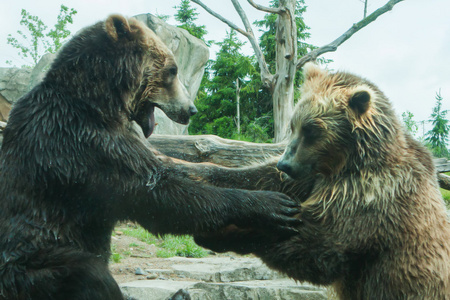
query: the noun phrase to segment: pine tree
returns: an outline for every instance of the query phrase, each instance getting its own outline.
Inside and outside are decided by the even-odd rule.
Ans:
[[[270,138],[268,132],[270,127],[266,117],[262,115],[258,105],[255,105],[259,92],[252,83],[252,79],[257,72],[254,67],[255,63],[252,57],[243,55],[240,50],[245,43],[239,40],[235,31],[231,30],[227,35],[223,42],[216,43],[220,48],[214,61],[210,61],[208,65],[206,75],[202,84],[205,90],[199,93],[196,103],[199,113],[193,117],[189,129],[190,133],[197,134],[214,134],[226,138],[234,138],[243,139],[261,142],[265,142]],[[242,134],[238,136],[235,120],[237,108],[236,97],[236,79],[239,79],[240,95],[240,105],[242,114],[241,121],[241,130]]]
[[[207,33],[205,24],[200,26],[195,24],[195,22],[198,18],[197,19],[198,14],[195,8],[192,8],[189,0],[181,0],[180,6],[176,6],[173,8],[177,9],[177,13],[175,14],[175,18],[181,25],[177,26],[188,31],[192,35],[200,39],[204,40],[204,37]]]
[[[449,110],[442,110],[442,98],[439,90],[436,94],[436,104],[431,115],[431,119],[429,120],[432,124],[433,128],[426,133],[425,141],[432,151],[434,156],[439,157],[448,157],[449,152],[447,148],[448,138],[449,140],[450,125],[448,125],[449,120],[445,118]]]

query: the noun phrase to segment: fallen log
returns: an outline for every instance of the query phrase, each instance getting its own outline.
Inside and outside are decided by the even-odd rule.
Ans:
[[[440,173],[438,173],[438,181],[441,188],[448,190],[450,190],[450,176]]]
[[[269,157],[278,156],[282,154],[286,145],[285,143],[265,144],[231,140],[212,135],[152,135],[148,140],[155,149],[168,156],[184,160],[190,162],[208,162],[230,167],[237,167],[265,161]],[[450,190],[450,176],[438,172],[438,181],[441,188]],[[3,136],[1,127],[5,125],[0,122],[0,146],[2,141]],[[436,163],[443,159],[435,159]]]
[[[278,156],[282,154],[286,145],[285,143],[269,144],[254,143],[248,142],[225,139],[212,135],[194,135],[190,136],[186,135],[179,136],[169,135],[152,135],[148,140],[153,147],[164,154],[168,156],[184,160],[190,162],[208,162],[230,167],[235,167],[248,165],[257,162],[263,162],[269,157]]]

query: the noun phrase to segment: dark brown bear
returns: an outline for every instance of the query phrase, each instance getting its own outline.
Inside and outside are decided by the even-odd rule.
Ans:
[[[175,121],[186,123],[196,111],[178,80],[176,64],[172,54],[152,32],[140,22],[120,16],[111,16],[105,21],[85,29],[65,45],[43,81],[15,104],[5,130],[0,161],[0,299],[97,299],[124,299],[119,288],[108,270],[111,232],[117,220],[132,219],[154,233],[192,234],[218,230],[231,222],[243,227],[261,227],[284,234],[290,234],[285,226],[299,222],[290,215],[298,213],[295,203],[282,194],[270,192],[252,192],[213,187],[183,177],[174,165],[162,164],[140,139],[133,128],[132,118],[139,123],[148,137],[154,128],[153,108],[158,105]]]
[[[298,228],[298,234],[282,242],[267,243],[270,232],[266,233],[244,230],[238,226],[229,226],[214,235],[200,235],[195,238],[197,242],[218,251],[232,250],[242,253],[253,252],[272,268],[282,271],[294,279],[334,287],[340,299],[429,299],[450,299],[450,226],[438,185],[430,153],[403,129],[388,100],[378,88],[368,81],[352,74],[342,72],[330,73],[308,63],[305,69],[305,83],[302,90],[302,97],[296,106],[291,123],[292,134],[287,147],[276,167],[291,177],[285,181],[275,170],[275,163],[240,169],[230,169],[209,165],[188,165],[187,169],[218,185],[281,191],[302,202],[301,224]]]

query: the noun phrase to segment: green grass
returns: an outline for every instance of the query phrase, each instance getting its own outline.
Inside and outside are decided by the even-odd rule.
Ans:
[[[135,226],[137,227],[128,227],[123,229],[123,234],[129,236],[137,238],[139,240],[148,244],[157,244],[158,240],[158,238],[147,231],[143,228],[139,226]]]
[[[111,247],[111,255],[110,260],[115,263],[119,263],[123,257],[118,253],[117,252],[116,245],[112,244]]]
[[[157,256],[164,258],[176,256],[189,257],[199,258],[207,256],[208,254],[206,250],[199,246],[194,242],[192,237],[188,236],[180,236],[166,235],[160,245],[161,249],[157,250]]]
[[[166,258],[175,256],[190,257],[198,258],[207,256],[208,252],[204,249],[196,244],[191,236],[185,235],[181,236],[167,235],[160,237],[155,236],[139,226],[128,226],[130,227],[120,229],[124,235],[130,236],[148,244],[155,244],[159,248],[156,253],[157,257]],[[129,247],[140,247],[135,243],[131,243]]]
[[[112,253],[111,256],[111,260],[115,263],[120,263],[120,262],[123,257],[118,253]]]
[[[450,191],[448,190],[447,190],[440,188],[440,189],[442,196],[446,203],[448,209],[449,207],[450,209]]]
[[[450,209],[450,191],[448,190],[447,190],[440,188],[441,193],[443,198],[444,199],[448,209]],[[450,176],[450,172],[446,172],[443,174]]]

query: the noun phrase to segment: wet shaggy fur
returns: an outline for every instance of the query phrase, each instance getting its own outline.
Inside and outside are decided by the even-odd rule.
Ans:
[[[299,218],[304,222],[298,228],[298,234],[280,243],[267,244],[262,241],[252,240],[248,244],[244,237],[247,233],[228,227],[215,235],[197,236],[196,242],[218,251],[232,250],[243,253],[253,252],[272,268],[282,271],[294,279],[334,287],[340,299],[377,299],[450,299],[450,228],[444,204],[439,190],[435,170],[430,153],[410,136],[401,125],[385,95],[373,84],[363,78],[344,72],[330,73],[310,64],[305,67],[305,83],[302,90],[302,97],[296,106],[291,124],[292,134],[288,145],[277,166],[292,178],[287,181],[282,181],[279,176],[267,176],[270,164],[264,166],[234,170],[209,166],[205,176],[220,185],[227,180],[224,174],[241,178],[233,182],[237,188],[240,182],[245,182],[244,186],[257,185],[261,178],[271,190],[285,191],[289,195],[302,201],[302,212]]]
[[[119,288],[108,270],[111,233],[117,221],[131,219],[154,233],[193,234],[217,230],[229,223],[237,224],[242,227],[259,227],[282,234],[290,231],[285,226],[299,222],[290,215],[297,213],[296,204],[282,194],[270,192],[253,192],[214,187],[188,179],[174,165],[162,163],[133,129],[132,118],[138,116],[137,122],[150,119],[138,110],[150,103],[164,106],[177,98],[173,91],[178,89],[170,84],[175,80],[173,56],[141,22],[113,15],[106,20],[83,30],[64,46],[42,82],[16,103],[12,110],[4,134],[0,160],[0,299],[40,300],[63,299],[124,299]],[[151,98],[157,92],[147,93],[141,85],[151,85],[153,76],[159,79],[157,72],[165,72],[166,79],[160,88],[167,97]],[[183,123],[190,105],[178,100],[172,107],[178,107],[179,115],[171,116]],[[173,70],[164,71],[167,65]]]

